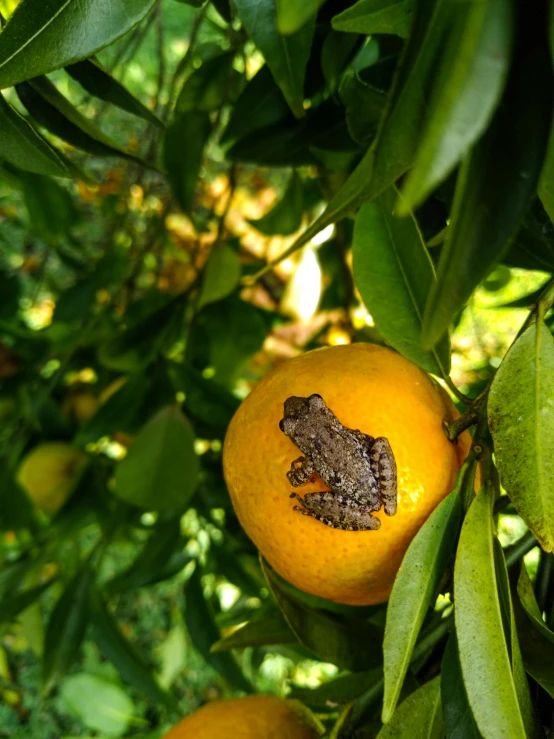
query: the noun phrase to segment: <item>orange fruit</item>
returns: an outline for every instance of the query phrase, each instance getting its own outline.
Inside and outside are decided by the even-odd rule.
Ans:
[[[298,702],[269,695],[251,695],[245,697],[214,701],[203,706],[181,721],[168,732],[162,739],[284,739],[317,739],[322,733],[321,726],[309,711]]]
[[[240,406],[229,426],[223,449],[224,474],[234,507],[243,528],[268,562],[280,575],[301,590],[340,603],[355,605],[377,604],[388,599],[396,573],[409,543],[435,507],[453,488],[457,474],[470,446],[470,436],[466,431],[455,444],[448,441],[442,426],[444,420],[452,420],[459,415],[447,394],[422,370],[392,350],[374,345],[359,343],[319,349],[285,362],[262,379]],[[296,501],[289,499],[292,488],[286,476],[292,462],[301,455],[299,449],[280,429],[284,401],[291,396],[307,396],[319,393],[344,426],[362,431],[374,437],[383,436],[389,440],[396,461],[398,477],[397,515],[387,517],[382,510],[374,514],[381,520],[381,528],[369,531],[348,531],[335,529],[293,510]],[[317,478],[295,489],[300,495],[328,489],[321,479]]]

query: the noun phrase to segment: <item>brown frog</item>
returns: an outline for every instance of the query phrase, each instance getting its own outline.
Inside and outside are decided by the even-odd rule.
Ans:
[[[287,476],[293,486],[298,487],[313,479],[316,474],[330,487],[329,491],[310,493],[303,498],[295,492],[290,495],[302,505],[293,507],[298,512],[315,518],[330,527],[351,531],[378,529],[382,522],[371,513],[384,506],[385,513],[391,517],[397,511],[397,476],[395,459],[388,440],[384,437],[374,438],[359,431],[345,428],[319,395],[313,394],[308,397],[289,397],[284,404],[284,416],[280,423],[280,428],[305,455],[293,461]]]

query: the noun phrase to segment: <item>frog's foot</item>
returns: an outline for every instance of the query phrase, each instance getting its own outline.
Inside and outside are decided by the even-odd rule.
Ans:
[[[316,519],[329,527],[349,531],[377,530],[381,524],[380,520],[372,515],[370,506],[360,506],[356,500],[348,496],[334,493],[330,491],[323,492],[307,494],[304,498],[293,492],[290,496],[300,502],[301,506],[294,506],[293,510]]]
[[[293,487],[297,487],[302,485],[309,481],[313,481],[316,474],[313,463],[311,460],[301,456],[292,462],[290,471],[286,473],[289,480]]]
[[[380,494],[384,507],[385,513],[390,516],[396,515],[397,507],[397,471],[395,459],[392,450],[388,441],[385,437],[378,437],[374,442],[370,451],[370,456],[372,467],[376,472],[376,476],[379,482]]]

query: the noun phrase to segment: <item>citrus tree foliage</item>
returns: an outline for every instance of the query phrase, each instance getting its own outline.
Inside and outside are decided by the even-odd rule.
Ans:
[[[315,689],[294,687],[292,693],[321,716],[329,737],[544,737],[554,721],[554,395],[553,284],[505,307],[530,309],[499,369],[484,366],[460,392],[450,378],[450,332],[483,279],[515,267],[547,274],[554,272],[554,161],[549,143],[553,105],[551,4],[544,1],[338,0],[25,0],[3,2],[0,41],[0,227],[1,527],[0,617],[5,638],[0,656],[0,695],[24,724],[30,719],[13,669],[10,635],[24,632],[40,659],[43,695],[58,695],[69,715],[105,735],[141,735],[175,721],[184,710],[178,665],[157,672],[155,634],[144,646],[120,621],[119,610],[130,592],[176,581],[187,637],[227,693],[259,690],[256,668],[269,652],[334,664],[339,673]],[[463,416],[444,430],[452,441],[468,426],[474,429],[472,448],[454,488],[424,524],[405,555],[388,604],[364,608],[342,606],[299,593],[259,560],[231,508],[221,473],[221,447],[227,425],[248,387],[264,371],[252,360],[287,322],[284,259],[314,253],[311,240],[334,223],[333,236],[317,251],[325,286],[319,308],[339,318],[349,339],[386,343],[451,387]],[[275,175],[282,195],[272,207],[245,213],[242,230],[231,218],[239,193]],[[124,84],[125,67],[146,37],[155,66],[154,85]],[[520,516],[528,531],[504,551],[495,532],[501,512]],[[112,672],[96,674],[82,670],[83,646],[93,642]],[[357,328],[348,319],[360,295],[376,326]],[[58,485],[29,481],[32,454]],[[322,344],[329,317],[298,344],[305,350]],[[213,584],[232,583],[237,599],[223,610]],[[523,564],[524,555],[538,545],[541,551],[533,585]],[[45,293],[53,297],[48,321],[32,312]],[[278,244],[268,260],[248,239],[254,231],[262,244]],[[146,702],[145,716],[137,717],[128,693]],[[169,48],[169,22],[180,58]],[[481,490],[473,493],[477,468]]]

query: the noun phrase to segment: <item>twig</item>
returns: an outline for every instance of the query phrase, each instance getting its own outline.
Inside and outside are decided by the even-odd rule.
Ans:
[[[527,531],[518,541],[506,548],[504,552],[506,561],[506,566],[509,568],[515,564],[526,554],[538,544],[532,532]]]

